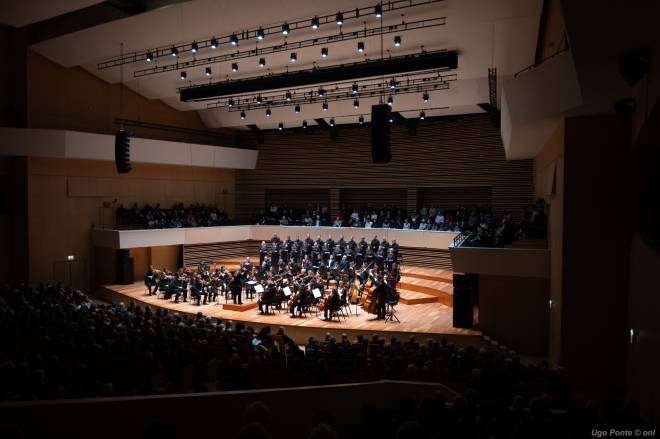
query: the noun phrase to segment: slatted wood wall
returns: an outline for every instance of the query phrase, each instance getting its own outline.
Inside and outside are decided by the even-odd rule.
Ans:
[[[490,206],[492,203],[492,188],[489,186],[475,186],[471,187],[427,187],[419,188],[418,195],[418,206],[435,206],[442,208],[453,209],[461,207],[471,207]]]
[[[340,204],[352,207],[373,207],[378,208],[384,206],[390,206],[403,209],[407,209],[407,188],[382,188],[348,188],[340,189]]]
[[[326,188],[268,188],[266,191],[266,205],[275,204],[279,206],[287,205],[288,207],[296,209],[306,209],[308,205],[314,206],[323,205],[329,206],[330,202],[330,189]]]
[[[499,131],[493,127],[488,116],[479,114],[454,117],[420,124],[416,136],[409,136],[404,126],[392,127],[392,161],[388,164],[371,164],[370,128],[341,128],[338,143],[330,140],[327,132],[319,131],[304,133],[297,130],[265,133],[265,143],[259,146],[259,155],[256,170],[238,170],[236,174],[236,208],[239,221],[250,220],[255,212],[261,211],[266,204],[266,189],[280,191],[316,188],[346,189],[351,188],[442,188],[491,187],[492,207],[496,214],[506,210],[515,214],[533,200],[533,162],[529,160],[506,161]]]

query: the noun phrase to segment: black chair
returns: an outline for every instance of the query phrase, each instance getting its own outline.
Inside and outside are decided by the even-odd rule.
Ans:
[[[400,321],[396,314],[397,314],[396,309],[396,305],[398,304],[399,298],[400,297],[398,293],[395,293],[394,297],[387,302],[386,318],[385,322],[389,321],[393,321],[395,320],[399,323],[401,322]]]

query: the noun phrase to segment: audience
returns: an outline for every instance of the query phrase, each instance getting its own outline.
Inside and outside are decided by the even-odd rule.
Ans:
[[[139,208],[136,203],[129,209],[124,208],[121,204],[116,211],[116,222],[118,227],[139,228],[151,229],[160,228],[172,228],[218,226],[228,224],[229,220],[227,214],[216,206],[201,204],[194,204],[186,207],[181,203],[174,205],[171,209],[162,209],[158,203],[153,207],[147,203],[143,208]]]

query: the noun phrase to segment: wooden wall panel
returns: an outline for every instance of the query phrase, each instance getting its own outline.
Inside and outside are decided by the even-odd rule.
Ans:
[[[409,136],[405,127],[392,127],[392,161],[388,164],[372,164],[370,154],[370,129],[342,128],[338,142],[331,141],[326,131],[312,131],[306,134],[297,131],[265,132],[265,144],[259,146],[259,156],[256,170],[240,170],[236,172],[237,200],[236,211],[239,220],[248,220],[265,206],[265,189],[334,188],[407,188],[440,187],[491,187],[493,209],[497,215],[505,210],[516,214],[533,200],[532,160],[506,161],[498,128],[494,128],[486,114],[455,117],[422,124],[418,127],[417,136]]]
[[[385,205],[403,209],[407,209],[407,195],[408,189],[404,187],[398,188],[387,188],[382,187],[378,188],[346,188],[340,190],[340,205],[359,207],[381,207]]]
[[[285,189],[279,188],[266,189],[265,195],[266,199],[266,205],[275,204],[279,206],[288,205],[288,207],[296,209],[305,209],[309,206],[325,205],[329,207],[330,203],[330,190],[326,188],[289,188]]]
[[[488,206],[492,205],[492,187],[488,186],[475,186],[459,187],[425,187],[419,189],[417,207],[426,206],[435,206],[441,209],[451,209],[458,208],[462,206],[469,207]]]

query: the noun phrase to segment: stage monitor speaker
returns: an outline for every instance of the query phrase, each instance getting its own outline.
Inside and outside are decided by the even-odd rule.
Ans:
[[[478,276],[471,274],[462,275],[460,274],[454,274],[453,279],[454,290],[453,295],[453,326],[457,328],[474,328],[474,315],[473,311],[474,307],[478,302],[477,296],[478,282]]]
[[[125,130],[121,129],[116,132],[115,139],[115,164],[118,173],[129,173],[132,169],[130,161],[130,136]]]
[[[372,163],[389,163],[391,159],[390,130],[390,124],[389,120],[391,111],[390,106],[386,104],[372,105],[371,124],[371,137],[372,159]]]
[[[116,283],[122,285],[134,284],[134,260],[130,255],[129,250],[123,249],[118,249],[116,252]]]

